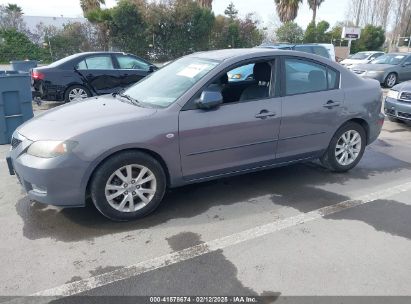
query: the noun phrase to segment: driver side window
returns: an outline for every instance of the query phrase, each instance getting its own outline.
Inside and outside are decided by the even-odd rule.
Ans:
[[[274,65],[272,61],[257,61],[255,62],[249,63],[236,67],[217,77],[212,82],[208,87],[207,90],[215,91],[216,90],[220,91],[223,97],[223,104],[239,102],[245,102],[253,100],[258,100],[265,99],[270,97],[270,90],[272,82],[272,70]]]

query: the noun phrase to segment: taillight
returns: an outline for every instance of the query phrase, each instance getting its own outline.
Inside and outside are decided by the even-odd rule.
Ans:
[[[31,75],[33,79],[38,80],[43,80],[45,77],[46,76],[42,73],[38,71],[34,70],[33,70]]]

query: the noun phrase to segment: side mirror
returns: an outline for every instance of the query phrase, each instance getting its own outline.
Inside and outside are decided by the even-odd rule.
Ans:
[[[149,72],[151,73],[157,70],[158,68],[154,65],[150,65],[149,68]]]
[[[215,108],[222,104],[223,102],[223,97],[220,91],[203,91],[200,98],[196,101],[197,107],[201,109],[210,109]]]

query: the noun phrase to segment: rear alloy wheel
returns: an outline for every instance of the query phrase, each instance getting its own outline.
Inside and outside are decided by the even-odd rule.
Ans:
[[[64,96],[65,102],[69,102],[74,101],[85,99],[91,96],[91,94],[89,90],[83,86],[77,85],[76,85],[68,88]]]
[[[166,179],[162,167],[157,160],[146,154],[138,151],[128,151],[116,155],[110,158],[99,167],[95,173],[91,183],[91,195],[93,202],[98,210],[104,215],[112,220],[121,221],[133,220],[144,216],[155,210],[162,200],[166,186]]]
[[[366,135],[362,126],[354,122],[350,122],[341,127],[336,133],[332,139],[328,148],[324,155],[320,159],[323,165],[335,172],[345,172],[355,167],[362,158],[366,144]]]
[[[391,88],[395,86],[397,82],[397,75],[395,73],[392,73],[388,74],[386,78],[384,83],[387,88]]]

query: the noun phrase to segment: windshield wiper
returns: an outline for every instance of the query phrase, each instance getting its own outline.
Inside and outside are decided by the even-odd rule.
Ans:
[[[123,92],[119,92],[112,96],[117,96],[117,95],[126,99],[131,103],[138,106],[142,107],[142,103],[137,100],[131,97],[130,95],[122,93]]]

